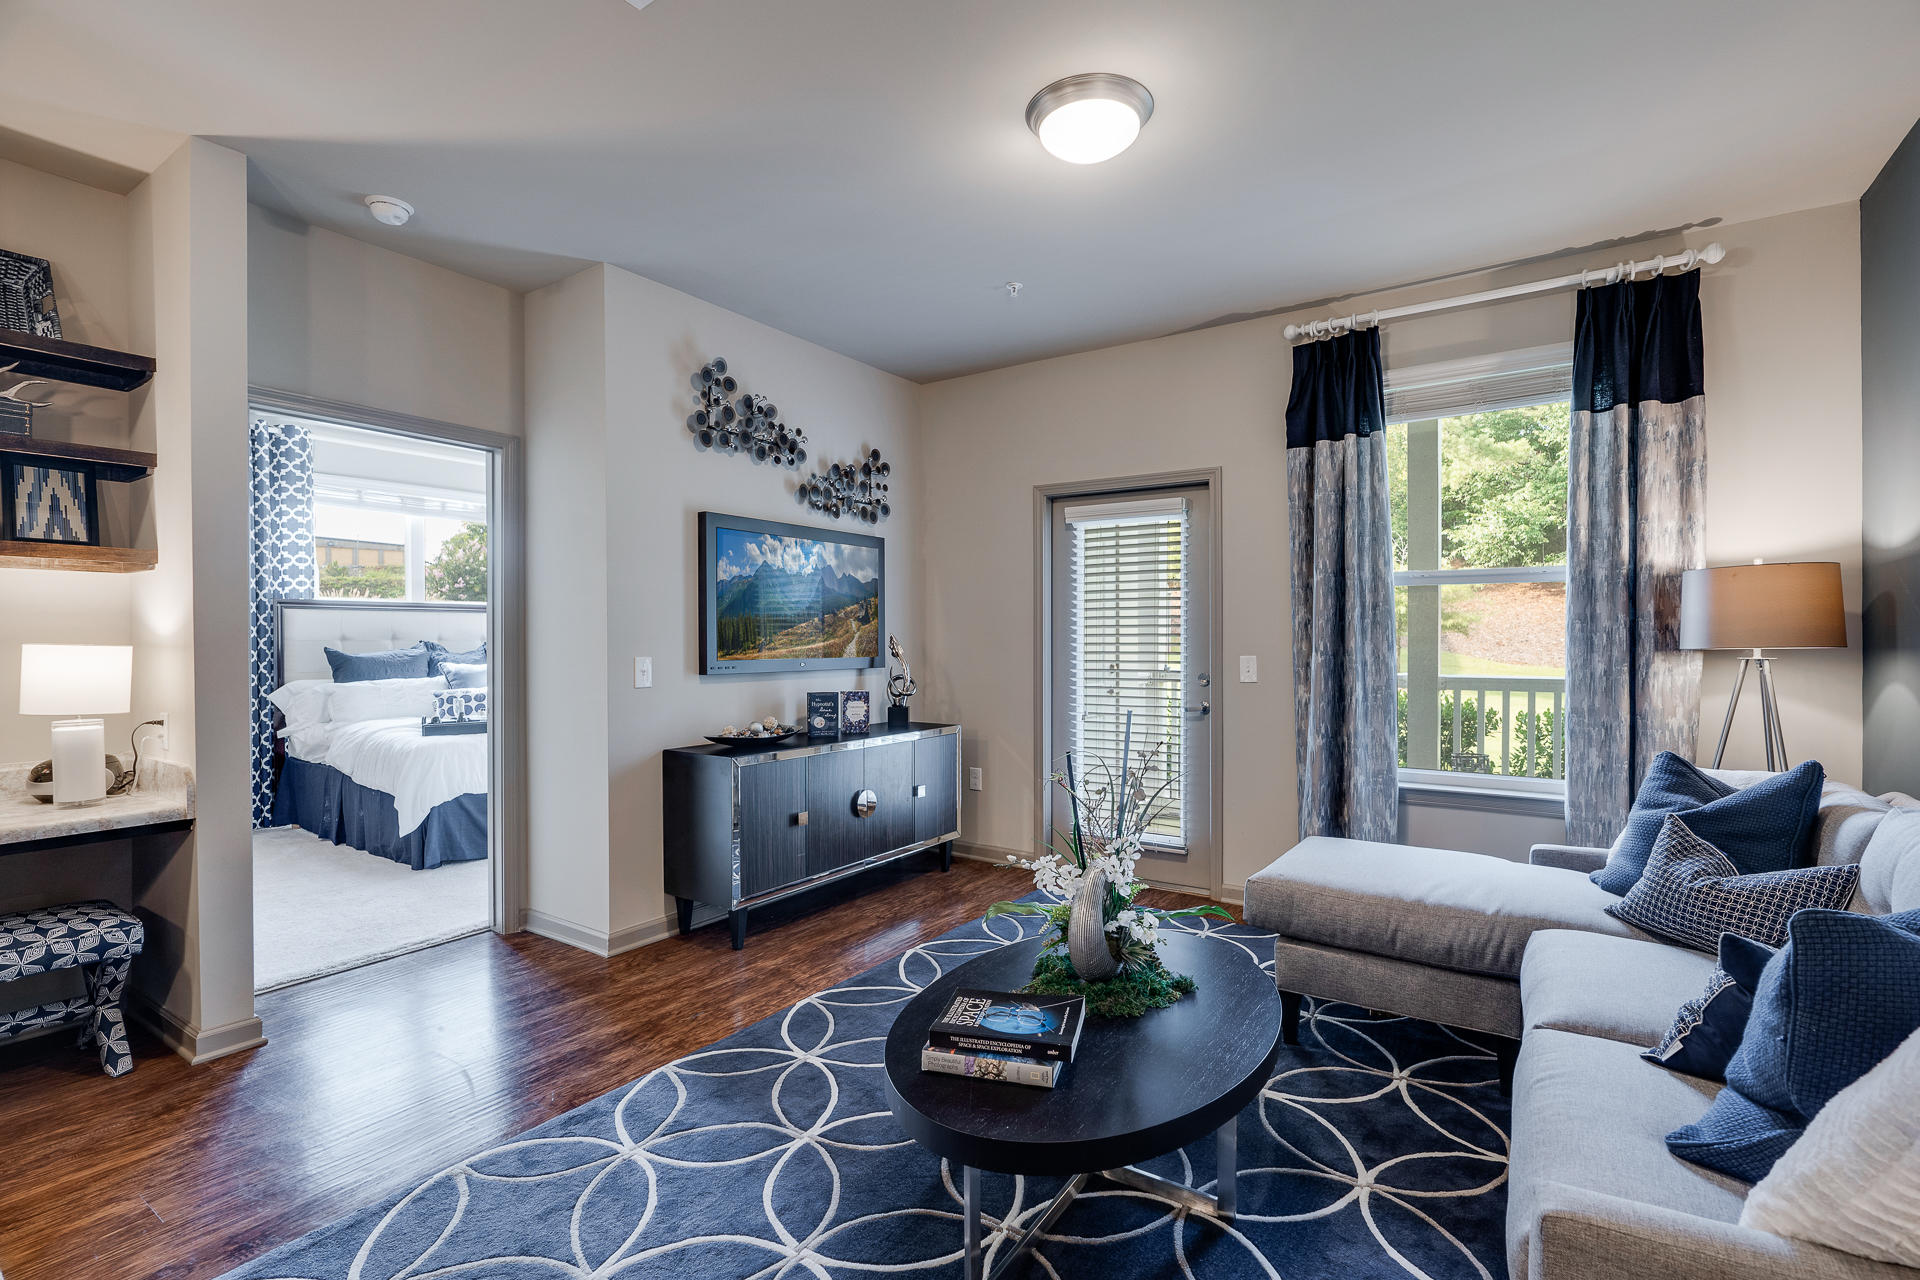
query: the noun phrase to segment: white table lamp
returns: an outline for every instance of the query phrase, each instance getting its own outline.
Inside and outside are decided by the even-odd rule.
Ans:
[[[105,798],[106,753],[103,715],[128,713],[130,706],[132,648],[124,645],[56,645],[24,644],[21,650],[20,715],[66,717],[52,722],[53,801],[58,805],[91,804]]]

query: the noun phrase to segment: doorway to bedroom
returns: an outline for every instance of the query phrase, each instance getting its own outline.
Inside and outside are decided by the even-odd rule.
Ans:
[[[489,554],[497,481],[494,451],[422,434],[255,407],[250,415],[255,988],[264,992],[485,931],[495,923],[495,848],[489,809],[494,765],[489,713],[489,643],[496,568]]]

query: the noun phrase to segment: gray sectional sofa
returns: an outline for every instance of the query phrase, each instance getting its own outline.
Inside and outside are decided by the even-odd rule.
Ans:
[[[1738,1226],[1747,1186],[1680,1161],[1664,1147],[1664,1134],[1699,1118],[1721,1085],[1673,1073],[1637,1056],[1667,1032],[1681,1003],[1700,995],[1716,962],[1708,955],[1659,942],[1604,913],[1614,898],[1587,879],[1609,851],[1540,845],[1527,865],[1473,853],[1318,837],[1304,840],[1246,883],[1245,917],[1277,934],[1275,976],[1291,1015],[1302,993],[1518,1040],[1506,1063],[1513,1095],[1507,1243],[1511,1280],[1660,1275],[1691,1280],[1916,1279],[1919,1272]],[[1824,789],[1816,832],[1820,863],[1860,863],[1862,880],[1852,908],[1877,914],[1920,908],[1920,801],[1897,793],[1878,798],[1830,781]],[[1740,787],[1766,775],[1725,771],[1715,775]]]

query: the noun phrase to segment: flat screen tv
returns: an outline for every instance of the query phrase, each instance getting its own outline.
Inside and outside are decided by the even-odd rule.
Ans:
[[[699,515],[701,592],[702,674],[864,668],[884,665],[885,609],[884,539],[872,536],[702,511]]]

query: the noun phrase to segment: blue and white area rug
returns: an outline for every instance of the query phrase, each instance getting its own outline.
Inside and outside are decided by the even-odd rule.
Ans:
[[[231,1273],[227,1280],[434,1280],[438,1278],[673,1277],[679,1280],[871,1276],[959,1277],[961,1231],[958,1174],[901,1135],[884,1101],[883,1040],[899,1007],[948,968],[1035,931],[1037,921],[1017,917],[974,922],[425,1180],[407,1194],[333,1224]],[[1262,1277],[1487,1277],[1502,1276],[1508,1112],[1491,1048],[1431,1024],[1321,1004],[1257,1101],[1240,1116],[1240,1215],[1229,1225],[1097,1179],[1044,1238],[1019,1274],[1031,1278]],[[984,1174],[989,1229],[1031,1223],[1059,1181]],[[1144,1167],[1203,1190],[1212,1190],[1212,1139]],[[1190,928],[1271,970],[1270,934],[1205,920]]]

